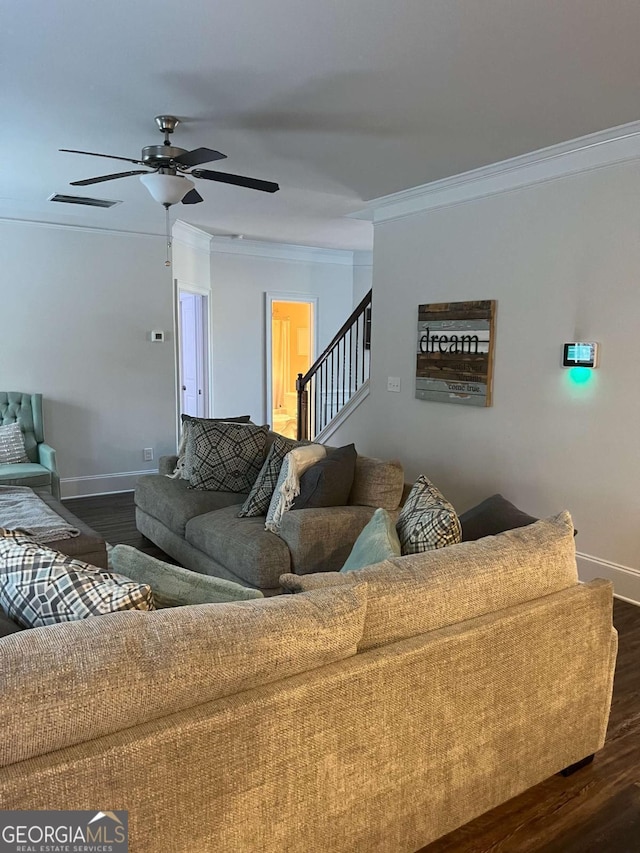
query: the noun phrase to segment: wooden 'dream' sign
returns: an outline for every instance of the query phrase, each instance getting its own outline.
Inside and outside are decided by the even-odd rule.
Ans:
[[[496,300],[471,301],[423,304],[419,306],[417,345],[416,394],[418,399],[485,407],[491,405],[491,398]]]

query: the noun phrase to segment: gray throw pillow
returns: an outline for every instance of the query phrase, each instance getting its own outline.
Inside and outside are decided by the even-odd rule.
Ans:
[[[444,547],[461,542],[461,525],[454,508],[426,476],[421,475],[416,481],[400,513],[396,526],[402,549],[402,555],[413,554]]]
[[[521,510],[500,494],[494,494],[459,516],[462,529],[462,541],[473,541],[491,535],[495,535],[505,531],[529,525],[539,520]]]
[[[301,442],[276,434],[266,459],[256,479],[246,500],[238,514],[238,517],[252,517],[266,515],[277,483],[284,459],[290,450],[309,442]]]
[[[268,427],[226,422],[205,423],[201,421],[191,421],[186,448],[186,465],[190,473],[190,488],[232,492],[249,492],[264,462],[264,451],[267,439]]]
[[[354,443],[340,448],[327,448],[327,455],[304,472],[300,479],[300,493],[293,502],[291,510],[298,510],[308,508],[343,506],[347,505],[353,483],[357,456]]]

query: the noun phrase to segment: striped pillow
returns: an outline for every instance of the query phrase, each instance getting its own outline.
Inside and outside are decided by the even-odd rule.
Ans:
[[[30,461],[27,455],[23,435],[20,425],[18,422],[0,426],[0,464],[7,464],[24,463]]]

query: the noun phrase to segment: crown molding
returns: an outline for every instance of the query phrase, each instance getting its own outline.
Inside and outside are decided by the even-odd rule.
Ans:
[[[355,218],[368,218],[376,224],[399,219],[422,212],[467,202],[559,179],[568,176],[640,159],[640,120],[541,149],[530,153],[368,201],[366,208],[350,215]]]
[[[190,247],[203,252],[209,253],[212,239],[212,235],[195,226],[182,220],[176,219],[172,227],[172,240],[176,240]]]
[[[251,256],[290,261],[337,264],[348,266],[353,266],[354,251],[344,250],[323,248],[281,243],[242,239],[232,237],[212,236],[210,250],[213,255],[218,253]]]
[[[0,223],[22,225],[49,229],[64,230],[70,230],[88,233],[99,234],[105,234],[123,237],[132,236],[139,237],[164,238],[165,234],[151,232],[110,228],[98,226],[93,226],[81,225],[73,223],[62,223],[50,221],[14,217],[0,216]]]

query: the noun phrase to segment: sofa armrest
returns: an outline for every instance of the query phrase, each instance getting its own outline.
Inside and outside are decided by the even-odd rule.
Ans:
[[[160,456],[158,463],[158,468],[159,474],[163,475],[172,474],[175,469],[177,463],[178,457],[177,455],[168,455],[166,456]]]
[[[338,571],[346,561],[355,541],[376,510],[367,506],[340,506],[342,507],[316,508],[289,511],[284,514],[279,536],[287,543],[291,553],[291,571],[297,574],[305,574],[324,571]]]
[[[52,472],[57,473],[57,465],[56,452],[50,445],[41,442],[38,446],[38,453],[39,463]]]

